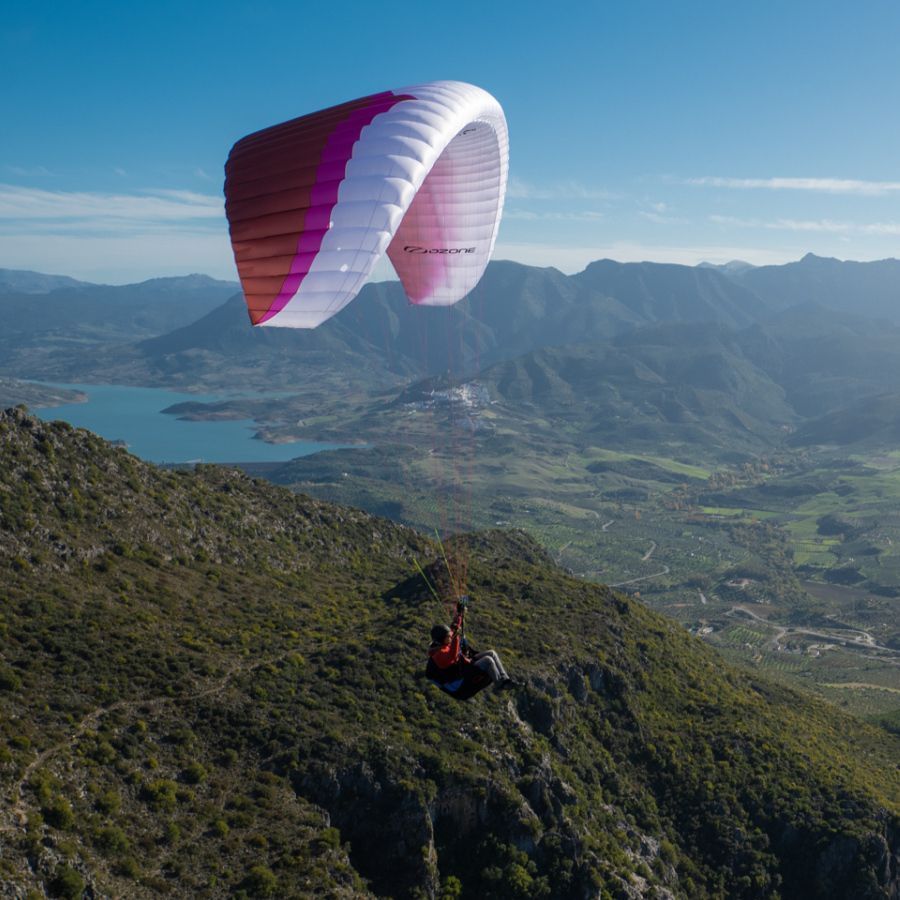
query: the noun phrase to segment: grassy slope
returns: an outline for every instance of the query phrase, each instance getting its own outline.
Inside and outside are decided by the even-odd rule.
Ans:
[[[0,630],[4,633],[0,676],[3,884],[75,896],[80,879],[101,894],[221,896],[356,896],[368,886],[377,893],[516,897],[671,891],[677,896],[794,896],[877,897],[900,810],[899,741],[779,687],[741,675],[677,625],[604,588],[568,577],[532,542],[518,532],[492,532],[458,540],[450,549],[453,567],[474,593],[477,643],[496,646],[527,685],[520,691],[456,705],[422,682],[419,673],[427,628],[440,612],[414,567],[419,558],[437,585],[449,589],[437,547],[408,528],[308,499],[212,466],[191,474],[159,472],[80,430],[44,425],[17,412],[0,418]]]
[[[882,717],[897,709],[897,695],[878,686],[897,687],[898,666],[888,657],[873,671],[871,654],[808,656],[795,640],[790,656],[777,649],[779,626],[799,625],[828,616],[869,631],[881,644],[894,644],[900,625],[893,596],[900,581],[900,530],[895,528],[897,495],[896,460],[868,453],[865,466],[823,453],[784,451],[736,466],[705,447],[665,446],[644,455],[586,443],[583,435],[567,431],[566,421],[525,417],[499,402],[471,412],[474,420],[487,426],[473,434],[454,424],[462,415],[448,408],[415,409],[401,404],[386,406],[342,434],[371,435],[372,448],[311,456],[265,471],[268,477],[325,499],[356,505],[427,530],[449,524],[482,527],[501,525],[525,528],[563,565],[580,575],[642,593],[649,603],[691,626],[713,625],[711,640],[729,648],[733,658],[773,671],[798,686],[810,687],[864,717]],[[731,606],[749,602],[766,604],[758,612],[773,621],[764,652],[728,627]],[[823,602],[805,592],[797,577],[860,583],[870,594],[858,597],[848,590]],[[819,520],[830,513],[848,521],[854,532],[819,534]],[[435,485],[445,480],[458,487],[436,504]],[[870,688],[834,689],[825,686],[841,680],[874,684]],[[728,582],[748,576],[755,582],[748,591],[734,590]]]

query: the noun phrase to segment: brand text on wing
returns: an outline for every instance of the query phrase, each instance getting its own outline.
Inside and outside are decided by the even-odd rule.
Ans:
[[[404,252],[422,254],[467,254],[475,252],[476,247],[458,248],[427,248],[416,245],[408,245],[404,247]]]

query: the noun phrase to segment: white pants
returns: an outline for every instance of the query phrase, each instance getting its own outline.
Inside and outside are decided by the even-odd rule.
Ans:
[[[488,674],[494,684],[507,680],[508,676],[498,655],[494,650],[488,650],[476,654],[472,659],[472,664]]]

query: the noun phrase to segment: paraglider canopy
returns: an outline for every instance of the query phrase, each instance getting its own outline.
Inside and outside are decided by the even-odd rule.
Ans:
[[[479,282],[493,250],[503,206],[508,170],[508,138],[505,117],[497,101],[482,89],[462,82],[440,81],[375,94],[277,125],[249,135],[234,144],[226,164],[225,197],[233,249],[252,324],[313,328],[338,312],[357,295],[378,260],[387,252],[412,303],[448,306],[463,298]]]

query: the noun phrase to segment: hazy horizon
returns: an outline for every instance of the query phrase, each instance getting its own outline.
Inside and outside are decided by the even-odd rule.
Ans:
[[[566,275],[578,274],[594,262],[609,261],[620,264],[643,263],[654,265],[684,265],[690,267],[710,266],[717,267],[733,264],[741,264],[753,267],[764,265],[785,265],[802,261],[806,256],[811,255],[826,259],[835,259],[839,262],[876,262],[899,259],[893,256],[883,257],[869,260],[834,257],[824,257],[809,251],[794,259],[789,259],[782,263],[767,263],[755,264],[743,259],[729,259],[721,263],[708,260],[701,260],[696,263],[681,263],[668,260],[650,259],[617,259],[607,256],[599,256],[588,261],[583,267],[566,269],[550,264],[543,265],[539,263],[513,259],[493,258],[489,264],[499,262],[510,262],[542,268],[556,268]],[[198,276],[220,281],[239,283],[236,271],[231,277],[220,277],[209,272],[184,270],[177,272],[164,274],[159,272],[130,280],[95,281],[89,278],[83,278],[71,272],[49,271],[1,265],[0,271],[30,273],[50,277],[70,278],[99,286],[122,286],[142,283],[158,279],[173,278],[184,278]],[[367,283],[400,282],[393,270],[384,275],[377,269]]]
[[[547,17],[542,7],[501,2],[490,7],[460,0],[452,23],[426,32],[404,28],[409,9],[389,3],[376,18],[360,3],[345,4],[339,17],[326,7],[299,8],[276,0],[261,10],[227,1],[211,17],[166,1],[148,10],[95,1],[70,8],[11,8],[0,25],[0,72],[13,87],[0,96],[0,114],[8,124],[0,154],[0,267],[62,272],[93,282],[122,283],[196,270],[230,281],[236,277],[223,211],[222,168],[232,144],[248,132],[375,91],[438,79],[472,81],[494,94],[506,110],[511,140],[510,182],[495,257],[574,273],[596,258],[688,264],[739,259],[755,265],[784,263],[812,253],[844,259],[868,260],[899,256],[900,122],[885,112],[900,105],[900,83],[894,37],[900,28],[900,6],[880,0],[848,13],[842,4],[800,1],[787,7],[726,8],[704,0],[685,9],[653,0],[635,7],[590,6],[566,16]],[[296,52],[272,54],[273,21],[283,36],[316,34]],[[375,281],[392,276],[382,267]]]

